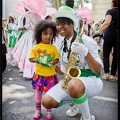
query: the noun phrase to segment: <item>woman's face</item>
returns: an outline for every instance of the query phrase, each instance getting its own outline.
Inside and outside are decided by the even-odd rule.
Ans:
[[[42,37],[41,35],[42,43],[46,44],[50,44],[52,39],[53,39],[53,30],[50,28],[48,28],[42,32]]]
[[[13,17],[11,16],[9,16],[9,20],[12,21],[13,21]]]
[[[98,28],[99,28],[99,24],[95,24],[95,27]]]
[[[59,22],[57,18],[56,20],[56,27],[58,32],[61,36],[65,36],[65,38],[69,39],[71,37],[74,30],[74,25],[73,24],[69,24],[69,26],[66,22],[62,23],[60,20]]]

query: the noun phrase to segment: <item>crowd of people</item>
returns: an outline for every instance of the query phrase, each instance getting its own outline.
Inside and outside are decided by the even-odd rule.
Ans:
[[[7,64],[14,66],[18,66],[19,72],[23,73],[23,77],[31,81],[32,87],[36,90],[35,99],[35,105],[36,109],[35,113],[33,117],[34,120],[39,120],[41,116],[41,103],[46,109],[46,120],[53,120],[54,118],[53,114],[51,109],[59,107],[67,102],[64,103],[63,101],[70,101],[70,106],[66,114],[68,116],[75,116],[80,110],[82,114],[79,120],[95,120],[95,116],[91,114],[88,102],[89,98],[93,97],[97,95],[102,91],[103,87],[103,80],[112,81],[112,82],[117,81],[116,73],[117,71],[117,13],[118,7],[117,0],[112,0],[111,5],[111,9],[107,10],[104,20],[101,20],[96,23],[92,19],[87,25],[86,23],[87,19],[81,17],[79,13],[73,9],[74,7],[74,0],[66,0],[65,5],[60,7],[57,12],[52,15],[45,16],[43,20],[40,15],[41,14],[31,12],[31,7],[27,4],[24,5],[25,12],[20,16],[17,22],[15,22],[15,18],[13,15],[9,15],[8,21],[5,19],[2,20],[2,73],[4,72]],[[67,85],[67,91],[61,87],[66,79],[66,74],[68,71],[68,67],[70,63],[71,53],[75,53],[76,56],[75,59],[80,62],[75,63],[80,70],[81,75],[77,77],[70,77],[69,76],[70,80]],[[62,75],[64,80],[58,80],[56,72]],[[101,70],[102,66],[104,70],[104,74],[101,78]],[[110,53],[111,55],[112,62],[110,66]],[[111,73],[108,72],[111,66]],[[80,38],[79,42],[76,40]]]

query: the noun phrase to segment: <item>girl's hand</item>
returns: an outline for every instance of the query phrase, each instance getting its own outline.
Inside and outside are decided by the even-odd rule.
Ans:
[[[59,59],[57,59],[52,61],[51,60],[50,64],[53,65],[57,64],[59,61]]]

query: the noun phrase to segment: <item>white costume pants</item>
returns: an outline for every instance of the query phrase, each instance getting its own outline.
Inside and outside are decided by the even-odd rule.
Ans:
[[[88,96],[88,98],[94,97],[95,96],[101,92],[103,87],[103,83],[101,79],[99,78],[94,77],[96,76],[91,76],[89,77],[79,77],[82,82],[83,82],[85,86],[85,90]],[[53,98],[59,103],[61,100],[65,100],[66,98],[69,99],[70,99],[69,93],[63,89],[62,89],[61,85],[63,81],[60,81],[60,82],[50,89],[46,94],[47,94]]]

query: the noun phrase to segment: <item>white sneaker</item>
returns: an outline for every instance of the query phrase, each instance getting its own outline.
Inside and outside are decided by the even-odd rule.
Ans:
[[[81,115],[80,120],[95,120],[95,116],[93,115],[89,115],[91,116],[82,116]]]
[[[66,115],[69,116],[76,116],[78,114],[79,110],[80,109],[76,106],[78,105],[74,103],[73,102],[70,106],[68,111],[66,111]]]

